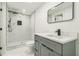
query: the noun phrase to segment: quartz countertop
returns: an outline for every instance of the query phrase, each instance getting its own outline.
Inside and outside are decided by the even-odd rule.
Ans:
[[[68,36],[64,35],[58,36],[55,35],[50,33],[36,33],[34,34],[48,39],[59,43],[64,44],[66,43],[77,39],[76,37]],[[52,36],[51,37],[51,35],[52,35]]]

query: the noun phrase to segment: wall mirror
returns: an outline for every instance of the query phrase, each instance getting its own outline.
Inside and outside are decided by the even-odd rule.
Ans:
[[[61,3],[48,10],[47,15],[47,21],[50,25],[50,23],[55,23],[68,21],[72,20],[74,17],[74,2],[61,2]]]

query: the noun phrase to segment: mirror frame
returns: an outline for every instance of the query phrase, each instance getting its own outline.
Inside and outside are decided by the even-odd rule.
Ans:
[[[51,8],[47,11],[47,22],[48,24],[57,23],[63,22],[72,21],[74,18],[74,2],[72,2],[72,19],[60,21],[50,22],[49,19],[49,14],[48,14],[51,9],[54,8],[55,8],[63,3],[67,3],[66,2],[62,2],[60,3],[55,6]]]

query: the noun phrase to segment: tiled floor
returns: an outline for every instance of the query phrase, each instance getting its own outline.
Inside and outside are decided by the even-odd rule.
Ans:
[[[33,47],[31,46],[23,46],[13,49],[7,51],[5,55],[2,56],[34,56],[33,49]]]

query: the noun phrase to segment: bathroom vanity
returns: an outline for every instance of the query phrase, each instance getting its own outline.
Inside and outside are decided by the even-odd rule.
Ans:
[[[75,42],[76,38],[70,37],[58,37],[52,36],[48,36],[44,33],[39,33],[35,34],[35,43],[34,48],[35,52],[35,56],[75,56],[76,52],[75,49],[76,51],[75,46]]]

